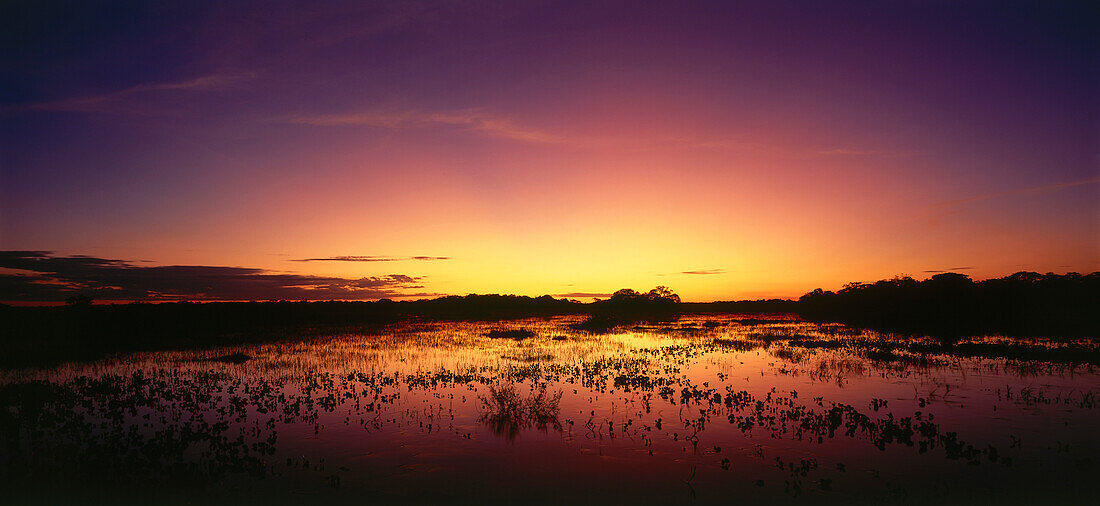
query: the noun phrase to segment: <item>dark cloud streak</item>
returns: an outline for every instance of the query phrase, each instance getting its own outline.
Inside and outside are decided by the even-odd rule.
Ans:
[[[329,257],[298,259],[289,260],[296,262],[337,261],[344,262],[386,262],[397,261],[418,260],[422,261],[433,260],[449,260],[451,257],[439,256],[422,256],[400,257],[374,256],[335,256]]]
[[[971,270],[975,268],[967,266],[968,267],[954,267],[946,269],[940,270],[924,270],[923,273],[942,273],[946,272],[966,270]]]
[[[101,300],[265,300],[269,299],[352,300],[433,295],[427,293],[407,291],[424,288],[421,277],[398,274],[352,279],[271,272],[255,268],[212,266],[140,266],[127,261],[83,256],[58,257],[47,251],[0,251],[0,268],[17,270],[22,272],[0,273],[0,299],[12,301],[59,301],[76,294],[93,294]]]
[[[554,294],[553,297],[576,298],[594,298],[609,297],[613,294],[609,293],[603,293],[581,292],[572,292],[570,293]]]

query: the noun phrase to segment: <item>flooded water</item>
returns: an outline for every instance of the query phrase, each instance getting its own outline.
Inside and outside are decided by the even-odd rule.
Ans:
[[[486,323],[456,322],[403,324],[369,335],[351,334],[216,350],[135,354],[94,363],[0,373],[3,502],[213,502],[348,503],[353,502],[734,504],[739,503],[1085,503],[1094,495],[1100,437],[1099,381],[1095,342],[1062,343],[984,338],[946,344],[933,341],[907,341],[835,325],[808,324],[780,315],[702,315],[600,335],[569,330],[576,317]],[[493,338],[491,332],[526,329],[533,334],[525,338]]]

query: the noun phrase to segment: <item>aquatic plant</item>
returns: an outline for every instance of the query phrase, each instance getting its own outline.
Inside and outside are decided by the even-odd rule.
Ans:
[[[536,335],[533,331],[526,329],[495,329],[483,334],[487,337],[495,339],[512,339],[519,340],[533,337]]]
[[[526,396],[520,394],[515,383],[500,383],[488,386],[489,394],[480,397],[482,414],[478,420],[498,436],[513,440],[526,428],[534,427],[544,431],[550,428],[560,431],[562,427],[559,418],[559,405],[563,392],[548,393],[545,387],[535,390]]]

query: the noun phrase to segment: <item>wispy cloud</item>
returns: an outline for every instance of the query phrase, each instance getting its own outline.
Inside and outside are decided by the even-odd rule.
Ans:
[[[712,275],[725,274],[727,271],[724,269],[704,269],[700,270],[683,271],[679,274],[696,275]]]
[[[327,261],[344,262],[386,262],[416,260],[420,261],[439,260],[449,260],[451,257],[441,256],[418,256],[400,257],[378,256],[334,256],[332,257],[309,258],[301,259],[292,259],[288,261],[301,262],[323,262]]]
[[[835,148],[831,149],[818,150],[812,153],[814,157],[862,157],[893,158],[905,158],[918,156],[922,156],[924,153],[917,151],[889,151],[862,149],[843,148]]]
[[[1087,184],[1100,183],[1100,177],[1093,177],[1075,181],[1016,189],[980,195],[941,203],[937,207],[941,208],[950,207],[972,202],[1000,197],[1040,193],[1047,191],[1070,187],[1078,186]]]
[[[748,140],[738,137],[722,137],[718,138],[698,139],[686,139],[682,138],[672,139],[674,143],[686,145],[695,148],[740,150],[739,151],[771,152],[779,150],[780,147],[772,144]]]
[[[241,86],[244,82],[255,77],[253,73],[240,72],[208,75],[182,81],[141,84],[121,90],[103,94],[50,101],[15,105],[6,107],[4,111],[54,111],[96,113],[139,114],[147,109],[128,105],[131,100],[154,92],[177,91],[209,92],[230,89]]]
[[[1100,177],[1094,177],[1074,181],[1015,189],[985,194],[954,200],[942,202],[929,208],[930,220],[953,214],[958,213],[965,204],[991,199],[1033,194],[1037,194],[1060,189],[1090,184],[1100,183]]]
[[[781,156],[785,158],[808,159],[827,157],[856,157],[899,158],[919,156],[923,153],[913,151],[903,152],[842,147],[838,148],[821,149],[795,144],[776,144],[757,141],[745,136],[727,136],[707,139],[677,139],[678,142],[694,148],[728,150],[770,156]]]
[[[817,151],[816,154],[823,156],[864,156],[878,154],[874,151],[838,148],[836,149]]]
[[[101,300],[263,300],[267,299],[356,300],[435,295],[414,290],[424,289],[423,277],[395,274],[354,279],[273,272],[255,268],[212,266],[146,266],[127,261],[83,256],[55,256],[49,251],[0,251],[0,290],[5,300],[22,301],[58,301],[75,294],[93,294]]]
[[[297,124],[332,127],[351,126],[367,126],[390,129],[423,128],[438,125],[452,126],[491,136],[534,143],[555,143],[564,142],[560,138],[538,130],[520,127],[507,118],[492,115],[476,109],[468,109],[448,112],[430,112],[412,111],[390,112],[366,112],[292,117],[289,121]]]

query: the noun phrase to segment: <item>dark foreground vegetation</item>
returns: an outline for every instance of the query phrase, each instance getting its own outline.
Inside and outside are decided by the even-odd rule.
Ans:
[[[329,333],[342,330],[369,331],[391,324],[412,319],[443,320],[499,320],[583,313],[587,306],[578,302],[546,296],[536,297],[501,295],[466,295],[414,301],[394,301],[386,299],[372,302],[320,301],[217,302],[211,303],[183,302],[92,305],[88,299],[72,299],[67,306],[37,307],[16,307],[0,305],[0,367],[68,360],[92,359],[111,353],[209,347],[269,341],[318,333]]]
[[[620,290],[607,299],[587,304],[548,296],[472,295],[397,302],[385,299],[373,302],[291,302],[287,301],[92,305],[90,299],[73,298],[63,307],[13,307],[0,305],[0,367],[97,358],[109,353],[218,346],[268,341],[343,330],[369,331],[406,320],[498,320],[580,314],[589,316],[571,327],[575,330],[600,333],[644,323],[668,321],[684,313],[794,313],[811,322],[835,322],[887,332],[933,336],[950,341],[964,336],[990,334],[1024,337],[1100,337],[1100,273],[1055,275],[1021,272],[1006,277],[975,282],[962,274],[939,274],[921,282],[905,276],[871,283],[850,283],[837,292],[815,290],[795,301],[779,300],[685,303],[667,287],[658,287],[644,293],[629,289]]]
[[[729,503],[731,498],[754,494],[750,503],[788,504],[797,499],[807,504],[1087,504],[1095,469],[1091,418],[1099,405],[1093,368],[1070,365],[976,361],[962,366],[936,342],[892,342],[873,335],[804,336],[773,326],[735,338],[695,339],[607,355],[569,353],[526,364],[502,362],[495,346],[466,348],[478,366],[405,370],[400,364],[432,347],[394,348],[371,358],[369,369],[356,369],[351,362],[315,370],[322,362],[283,361],[290,349],[265,353],[248,369],[140,363],[0,382],[0,504],[321,504],[382,503],[515,504],[517,497],[534,497],[528,504],[606,503],[610,504]],[[614,496],[591,502],[593,489],[570,482],[569,467],[598,457],[592,469]],[[628,450],[615,460],[585,454],[575,439],[616,440]],[[647,480],[681,483],[697,473],[704,477],[697,502],[694,488],[647,489]],[[812,390],[778,390],[771,381],[788,375],[813,378]],[[711,366],[723,357],[752,371],[753,383]],[[982,382],[939,382],[937,378],[968,374],[974,366],[984,373]],[[426,450],[422,461],[390,448],[404,448],[411,436]],[[561,406],[584,402],[596,393],[612,399],[578,412]],[[524,432],[562,435],[513,444]],[[883,393],[900,384],[912,384],[912,397]],[[1047,384],[1046,378],[1079,375],[1072,385]],[[565,449],[561,460],[541,458],[543,449]],[[662,475],[637,473],[645,465],[677,472]],[[450,405],[441,417],[430,417],[444,397]],[[459,462],[420,471],[416,463]],[[760,354],[771,358],[746,365],[741,359]],[[989,357],[989,349],[973,348],[978,357]],[[940,471],[912,473],[911,465]],[[490,466],[476,460],[486,449]],[[582,346],[603,347],[599,339]],[[523,481],[526,473],[541,480]]]
[[[872,283],[850,283],[836,293],[818,289],[803,296],[798,300],[797,312],[805,319],[816,322],[836,322],[883,331],[911,334],[925,334],[950,339],[973,335],[992,334],[1019,337],[1100,337],[1100,271],[1085,275],[1070,273],[1064,275],[1019,272],[1009,276],[975,282],[966,275],[943,272],[921,282],[909,277],[897,277]]]

